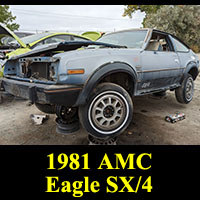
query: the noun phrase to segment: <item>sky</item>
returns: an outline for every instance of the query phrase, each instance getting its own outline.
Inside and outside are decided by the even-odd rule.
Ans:
[[[123,12],[125,7],[124,5],[10,5],[10,10],[13,15],[17,17],[15,21],[20,25],[19,31],[37,32],[50,31],[58,31],[70,32],[79,34],[88,31],[96,31],[109,32],[126,29],[134,28],[138,28],[142,27],[142,23],[144,14],[140,12],[135,13],[131,19],[128,17],[122,17]]]

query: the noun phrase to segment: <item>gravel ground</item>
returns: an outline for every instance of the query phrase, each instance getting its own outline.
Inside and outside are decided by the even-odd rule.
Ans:
[[[200,145],[200,123],[199,119],[200,115],[200,74],[195,82],[195,93],[193,101],[187,105],[180,104],[176,101],[174,92],[167,92],[167,96],[162,98],[156,98],[152,96],[135,97],[133,100],[134,104],[134,114],[132,123],[124,133],[118,137],[117,144],[138,145]],[[50,115],[50,118],[41,125],[36,126],[30,119],[30,114],[42,114],[34,105],[29,106],[27,101],[9,98],[7,97],[1,105],[0,103],[0,144],[33,145],[54,145],[52,144],[69,145],[88,144],[86,131],[81,128],[79,131],[69,135],[62,135],[56,133],[55,115]],[[169,123],[164,120],[165,116],[176,112],[177,111],[185,113],[186,119],[173,124]]]

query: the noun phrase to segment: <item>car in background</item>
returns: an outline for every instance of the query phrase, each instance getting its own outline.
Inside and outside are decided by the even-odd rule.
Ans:
[[[0,52],[0,77],[2,77],[3,73],[3,66],[8,58],[25,53],[29,51],[30,51],[36,47],[47,44],[64,42],[65,41],[88,41],[92,40],[88,37],[75,34],[71,33],[61,32],[56,33],[50,32],[45,32],[37,34],[31,35],[21,38],[19,38],[16,34],[0,23],[0,37],[1,41]],[[13,38],[13,40],[9,42],[4,40],[5,36]]]
[[[13,33],[15,33],[19,38],[22,38],[27,36],[34,35],[34,33],[27,32],[17,31]]]
[[[1,38],[1,43],[5,45],[8,44],[14,40],[15,40],[13,37],[9,36],[5,36]],[[21,38],[32,35],[35,33],[23,32],[15,31],[17,32],[13,32],[20,38]]]
[[[81,34],[81,35],[89,38],[93,41],[95,41],[101,38],[105,33],[103,32],[92,31],[88,31]]]
[[[45,32],[37,34],[31,35],[24,37],[20,38],[13,32],[6,27],[4,25],[0,24],[0,38],[2,38],[4,36],[8,36],[13,38],[14,40],[8,43],[3,43],[5,41],[1,41],[2,45],[0,49],[15,49],[9,54],[6,55],[9,57],[14,55],[18,55],[24,53],[25,53],[36,47],[41,45],[54,43],[58,42],[69,41],[86,41],[90,40],[90,38],[85,36],[81,36],[76,34],[63,32],[64,33],[60,32],[55,33],[51,32]]]

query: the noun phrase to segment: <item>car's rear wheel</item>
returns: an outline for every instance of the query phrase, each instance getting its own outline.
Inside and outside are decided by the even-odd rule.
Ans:
[[[189,74],[187,74],[182,82],[181,86],[179,88],[175,89],[175,94],[176,98],[179,103],[187,104],[192,101],[194,93],[194,82],[193,77]]]
[[[96,87],[91,94],[86,105],[80,107],[79,112],[79,118],[82,125],[92,136],[101,138],[105,138],[117,136],[121,133],[127,128],[131,121],[133,113],[133,105],[132,100],[127,91],[119,85],[111,83],[102,83]]]

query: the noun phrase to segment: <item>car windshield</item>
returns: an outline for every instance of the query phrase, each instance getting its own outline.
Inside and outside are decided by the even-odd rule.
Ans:
[[[142,48],[147,32],[147,30],[132,30],[128,31],[125,31],[113,33],[108,34],[103,36],[99,39],[98,38],[97,42],[100,42],[112,44],[116,45],[125,46],[129,48]]]

